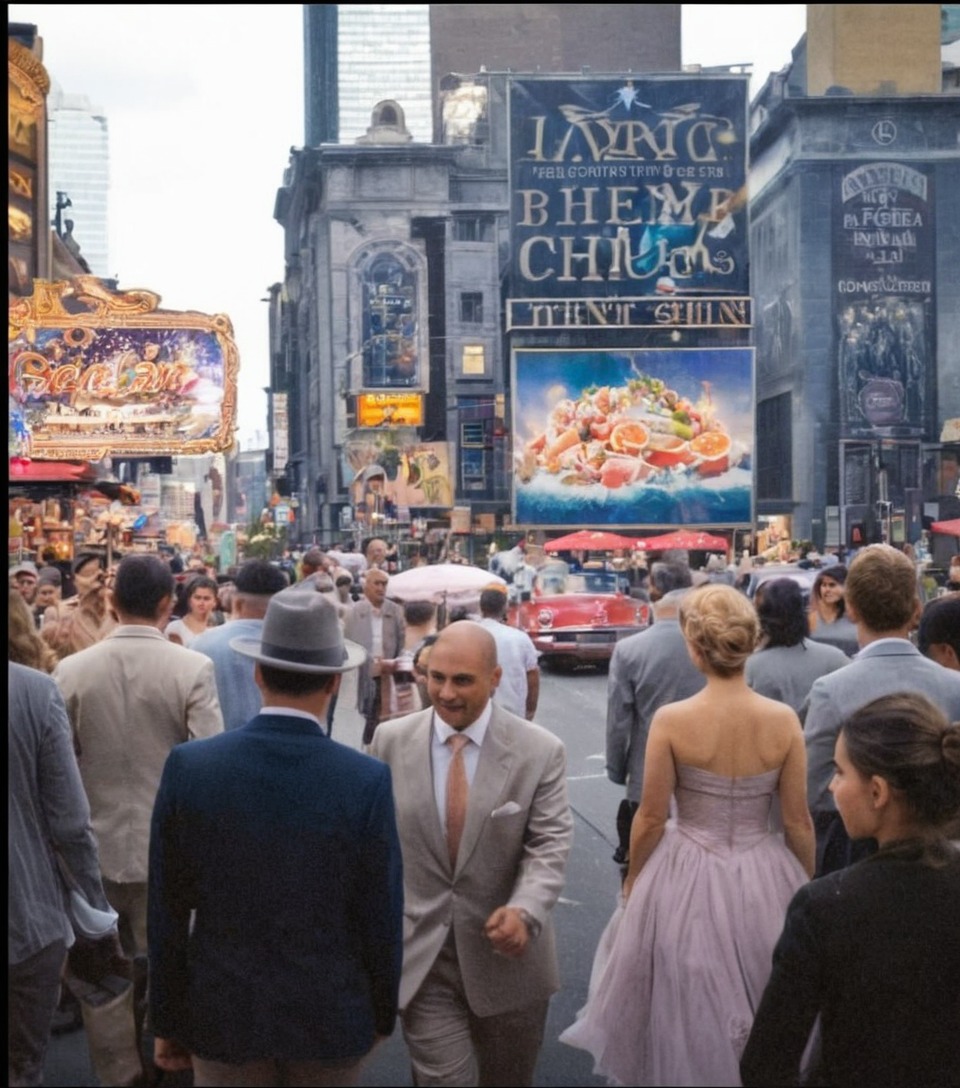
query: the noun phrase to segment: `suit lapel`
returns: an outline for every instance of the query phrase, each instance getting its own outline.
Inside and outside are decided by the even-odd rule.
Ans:
[[[503,794],[514,759],[509,732],[501,720],[498,710],[495,706],[483,743],[474,780],[470,788],[466,820],[457,859],[456,872],[460,872],[467,863],[478,842],[486,823]]]
[[[423,720],[416,728],[408,743],[403,744],[401,760],[403,781],[411,784],[411,788],[420,803],[414,806],[420,826],[420,834],[410,839],[421,842],[443,867],[450,868],[446,841],[436,803],[433,783],[431,750],[433,727],[432,722],[433,712],[429,710],[422,713]]]

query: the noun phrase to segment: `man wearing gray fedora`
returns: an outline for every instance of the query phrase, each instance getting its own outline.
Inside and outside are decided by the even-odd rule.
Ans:
[[[168,1071],[193,1067],[195,1085],[355,1084],[361,1062],[379,1037],[391,1034],[395,1023],[402,952],[402,872],[389,767],[328,739],[320,725],[343,673],[364,661],[363,648],[343,638],[335,606],[325,595],[291,587],[271,597],[259,639],[235,638],[232,648],[254,659],[256,679],[263,696],[263,710],[245,726],[172,751],[164,769],[152,822],[149,883],[150,1002],[157,1066]]]

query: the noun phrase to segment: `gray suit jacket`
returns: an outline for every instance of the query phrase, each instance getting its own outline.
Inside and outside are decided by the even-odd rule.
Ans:
[[[850,660],[839,647],[805,639],[793,646],[777,646],[756,651],[746,662],[745,677],[749,686],[760,694],[784,703],[799,713],[815,680],[848,664]]]
[[[455,871],[451,868],[439,813],[434,802],[431,762],[432,709],[382,724],[374,735],[371,752],[391,766],[404,871],[404,958],[400,992],[400,1010],[410,1004],[433,965],[452,927],[467,1000],[474,1014],[488,1016],[511,1011],[545,999],[560,987],[551,910],[563,887],[565,866],[572,838],[572,818],[567,800],[564,746],[553,734],[494,705],[469,795],[467,816]],[[483,934],[484,924],[496,908],[507,905],[526,910],[543,928],[518,960],[497,954]]]
[[[344,624],[345,637],[360,644],[371,656],[373,643],[372,617],[373,607],[367,598],[360,598],[347,613]],[[397,657],[403,649],[405,625],[402,608],[391,600],[385,600],[381,610],[383,621],[383,658],[390,659]],[[358,699],[357,707],[361,713],[366,714],[372,704],[376,688],[371,672],[370,656],[359,668],[357,681]]]
[[[640,802],[642,789],[646,744],[651,720],[660,706],[692,696],[704,687],[705,679],[691,661],[677,619],[663,619],[646,630],[616,643],[609,667],[606,736],[606,769],[610,781],[627,787],[628,800]]]
[[[71,874],[77,889],[94,908],[109,910],[101,883],[97,846],[90,823],[90,811],[80,777],[62,696],[51,678],[39,671],[8,662],[8,964],[20,963],[58,940],[70,945],[73,937],[65,890],[53,853],[56,849]]]
[[[813,813],[835,811],[835,806],[828,788],[834,772],[833,760],[835,743],[843,722],[857,710],[873,700],[889,694],[908,692],[924,695],[940,707],[952,721],[960,720],[960,673],[945,668],[926,658],[909,642],[903,639],[887,639],[867,645],[849,665],[817,680],[813,685],[802,714],[808,759],[808,803]]]

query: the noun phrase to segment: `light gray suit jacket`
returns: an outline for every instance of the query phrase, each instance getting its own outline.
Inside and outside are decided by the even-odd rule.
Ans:
[[[705,679],[690,659],[678,620],[662,619],[646,630],[617,642],[609,666],[606,735],[606,766],[608,778],[614,783],[627,786],[627,798],[635,803],[641,800],[646,745],[651,719],[660,706],[692,696],[704,687]]]
[[[358,643],[372,656],[373,638],[372,617],[373,607],[367,598],[360,598],[345,615],[344,632],[346,638]],[[381,609],[382,619],[383,658],[388,659],[396,658],[403,648],[405,626],[402,608],[393,601],[385,600]],[[371,656],[359,667],[357,682],[358,698],[357,707],[362,714],[368,713],[375,694],[374,679],[371,675]]]
[[[909,641],[902,639],[887,639],[867,645],[848,665],[817,680],[813,685],[802,714],[808,761],[808,804],[813,813],[835,811],[835,806],[828,788],[834,772],[833,758],[836,740],[843,722],[862,706],[885,695],[906,692],[924,695],[941,708],[952,722],[960,719],[960,672],[950,670],[924,657]]]
[[[98,842],[102,875],[117,883],[143,883],[147,881],[150,821],[163,767],[171,748],[184,741],[216,734],[224,729],[211,659],[167,640],[157,628],[143,625],[122,625],[98,643],[59,662],[52,676],[62,691],[73,730],[83,784],[90,803],[93,828]]]
[[[567,800],[564,746],[552,733],[494,706],[469,794],[467,816],[455,871],[451,866],[440,818],[435,804],[431,767],[432,709],[382,724],[374,735],[371,752],[391,766],[404,871],[404,958],[400,992],[401,1011],[409,1004],[430,971],[452,927],[467,1000],[474,1014],[488,1016],[515,1010],[547,998],[560,987],[551,910],[561,891],[572,837],[572,818]],[[515,959],[496,954],[482,930],[493,910],[506,905],[526,910],[543,928],[529,943],[523,956]]]
[[[784,703],[799,713],[815,680],[848,665],[850,660],[842,650],[835,646],[805,639],[792,646],[776,646],[756,651],[746,662],[745,677],[749,686],[760,694]]]

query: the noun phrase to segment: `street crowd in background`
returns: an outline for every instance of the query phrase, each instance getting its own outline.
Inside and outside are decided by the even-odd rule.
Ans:
[[[96,1075],[104,1085],[146,1084],[191,1068],[195,1084],[353,1084],[370,1049],[400,1021],[416,1084],[532,1085],[550,996],[559,988],[564,950],[556,948],[550,912],[562,890],[572,831],[563,746],[537,714],[542,680],[531,638],[509,622],[510,605],[537,592],[538,560],[525,544],[487,557],[492,578],[459,613],[434,600],[391,600],[390,583],[401,567],[396,546],[374,537],[361,546],[285,553],[280,560],[248,559],[221,573],[202,552],[78,556],[69,564],[20,562],[9,569],[9,1084],[40,1084],[50,1031],[84,1026]],[[585,1006],[560,1039],[593,1055],[596,1072],[622,1084],[960,1084],[960,723],[960,554],[934,589],[908,550],[876,543],[848,555],[809,553],[782,567],[712,555],[695,570],[687,553],[569,555],[567,568],[616,570],[627,593],[651,603],[652,625],[617,642],[608,668],[605,745],[606,775],[625,790],[615,821],[623,893],[598,946]],[[355,675],[362,752],[334,740],[341,679]]]

